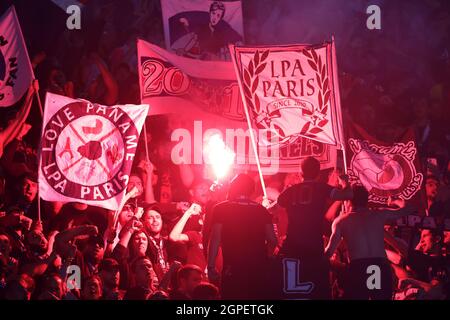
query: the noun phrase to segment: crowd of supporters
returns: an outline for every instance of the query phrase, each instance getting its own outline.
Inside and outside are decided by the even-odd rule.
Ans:
[[[32,96],[36,90],[42,97],[49,92],[108,105],[140,102],[137,69],[136,38],[142,38],[163,47],[160,1],[87,1],[83,14],[87,25],[81,29],[35,35],[30,31],[36,18],[30,12],[17,7],[33,66],[37,79],[17,105],[1,111],[0,157],[0,299],[108,299],[214,299],[240,297],[245,277],[235,278],[223,285],[230,259],[236,258],[228,252],[234,245],[241,258],[234,264],[245,270],[244,274],[258,273],[259,266],[250,259],[256,252],[245,253],[251,242],[260,236],[252,233],[252,222],[238,216],[227,219],[224,208],[216,205],[229,198],[233,200],[245,195],[245,207],[254,204],[267,217],[254,225],[273,225],[275,240],[268,234],[262,238],[267,244],[265,255],[270,264],[276,264],[283,251],[290,228],[288,205],[273,207],[268,211],[261,206],[261,191],[257,188],[250,188],[230,197],[233,184],[211,189],[212,182],[204,178],[202,166],[195,165],[174,165],[170,158],[170,141],[171,123],[166,116],[153,116],[148,118],[150,159],[146,160],[144,139],[140,139],[135,164],[129,179],[128,190],[138,188],[138,192],[124,207],[115,222],[115,212],[81,203],[48,202],[38,199],[37,154],[42,119]],[[436,22],[436,33],[443,33],[427,54],[426,77],[410,80],[410,73],[398,71],[387,77],[379,67],[383,62],[376,59],[368,47],[351,46],[359,55],[368,57],[373,66],[363,75],[349,67],[344,54],[338,56],[341,67],[340,86],[345,119],[351,119],[381,140],[392,142],[409,125],[415,129],[425,176],[423,186],[427,199],[427,215],[440,219],[450,218],[450,176],[449,147],[450,64],[446,42],[448,30]],[[448,250],[450,243],[450,232],[442,228],[416,229],[386,224],[384,228],[384,247],[392,274],[393,299],[449,299],[449,273]],[[350,298],[348,286],[353,271],[346,242],[342,242],[329,257],[327,273],[322,273],[322,281],[330,288],[332,299]],[[299,174],[278,174],[265,178],[269,199],[275,201],[287,188],[306,181],[299,164]],[[323,251],[329,242],[344,199],[330,199],[324,204],[325,212],[316,212],[323,222]],[[245,298],[286,298],[279,295],[276,284],[248,282],[253,288]],[[342,189],[339,169],[321,172],[314,180]],[[225,234],[217,241],[217,225],[235,224],[237,234],[245,234],[234,241],[228,241]],[[72,278],[69,266],[78,266],[81,284]],[[57,19],[62,14],[49,1],[44,1]],[[356,34],[348,42],[357,43],[360,35]],[[265,0],[258,11],[271,6]],[[248,173],[254,182],[258,182],[256,173]],[[408,59],[397,52],[395,59]],[[262,296],[263,288],[274,290]],[[269,274],[269,278],[278,279],[279,275]],[[249,34],[256,32],[248,24]],[[211,243],[220,245],[212,251]],[[275,267],[271,272],[282,272]],[[382,43],[388,47],[394,44]]]

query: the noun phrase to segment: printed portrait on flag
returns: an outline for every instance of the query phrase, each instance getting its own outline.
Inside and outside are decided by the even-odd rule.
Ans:
[[[350,182],[363,185],[369,192],[369,201],[374,205],[385,205],[389,197],[400,198],[406,200],[412,200],[419,208],[423,208],[423,190],[421,191],[423,179],[422,168],[420,164],[414,133],[411,129],[406,130],[402,136],[393,143],[387,143],[377,140],[366,133],[362,128],[355,124],[349,123],[347,127],[347,149],[348,173]]]
[[[229,60],[229,55],[228,44],[243,44],[243,27],[241,1],[219,1],[197,0],[161,0],[166,45],[168,49],[175,52],[179,55],[187,57],[205,60]]]
[[[186,163],[202,164],[203,151],[202,146],[203,141],[202,136],[206,136],[212,130],[219,130],[228,147],[236,153],[236,165],[246,167],[249,163],[252,170],[256,168],[253,151],[250,142],[249,131],[244,112],[243,105],[235,72],[231,62],[217,61],[200,61],[178,56],[173,53],[139,39],[138,44],[139,77],[141,96],[141,102],[152,105],[150,115],[167,114],[176,123],[173,127],[172,138],[192,147],[184,148],[183,159],[174,164]],[[272,146],[260,145],[259,154],[264,172],[274,173],[274,166],[276,172],[298,172],[301,160],[309,156],[314,156],[320,161],[322,170],[334,167],[336,163],[336,147],[299,136],[296,140],[283,146],[277,146],[272,150]],[[255,134],[259,137],[259,130],[254,127]]]
[[[81,202],[113,210],[117,210],[127,187],[129,176],[135,155],[140,133],[148,111],[148,105],[120,105],[108,107],[91,103],[85,100],[77,100],[53,94],[47,92],[41,142],[41,167],[39,171],[40,196],[45,200]]]
[[[242,94],[254,126],[260,129],[271,130],[277,134],[278,138],[276,143],[283,145],[289,144],[300,136],[336,146],[340,148],[342,144],[341,140],[342,130],[339,95],[337,80],[334,46],[331,42],[320,46],[305,46],[301,45],[272,47],[244,47],[230,46],[240,81]]]
[[[28,88],[31,82],[34,77],[31,65],[23,38],[20,26],[14,7],[10,7],[0,18],[0,107],[9,106],[13,105],[21,98]]]

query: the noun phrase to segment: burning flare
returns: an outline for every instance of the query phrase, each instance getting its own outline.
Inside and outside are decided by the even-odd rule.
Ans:
[[[230,169],[234,162],[235,154],[231,149],[227,147],[219,134],[213,134],[208,140],[206,145],[204,149],[204,153],[206,156],[206,158],[212,167],[217,180],[221,179],[227,175]]]

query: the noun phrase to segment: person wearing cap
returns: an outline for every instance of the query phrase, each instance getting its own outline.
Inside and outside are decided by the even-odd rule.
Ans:
[[[62,265],[61,270],[65,270],[70,265],[76,265],[80,267],[82,277],[85,278],[95,274],[97,272],[99,263],[102,259],[103,255],[103,242],[102,238],[98,236],[98,228],[93,225],[83,225],[64,230],[56,235],[53,248],[56,254],[58,254],[61,258]],[[75,244],[75,238],[83,238],[88,239],[83,252],[80,251],[78,247],[82,244],[80,243]]]
[[[108,216],[110,215],[110,211],[104,208],[91,206],[80,202],[67,203],[63,205],[59,214],[53,218],[51,220],[49,224],[49,231],[62,231],[72,227],[86,225],[94,225],[97,227],[99,234],[103,237],[108,227]]]
[[[88,240],[82,252],[83,256],[83,266],[82,271],[83,277],[87,277],[96,274],[98,270],[99,265],[103,258],[104,254],[104,240],[101,236],[97,235],[91,235]]]
[[[99,276],[101,280],[102,286],[102,293],[101,300],[122,300],[123,296],[123,291],[119,290],[120,274],[120,267],[118,262],[114,259],[110,258],[105,258],[107,259],[103,259],[99,265]]]

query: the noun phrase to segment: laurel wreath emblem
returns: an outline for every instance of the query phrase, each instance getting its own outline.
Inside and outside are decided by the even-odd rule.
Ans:
[[[326,118],[331,91],[329,85],[329,80],[326,71],[326,67],[323,63],[321,57],[312,49],[302,49],[302,54],[307,58],[307,62],[315,72],[315,75],[319,89],[318,92],[318,105],[317,109],[313,104],[313,109],[309,110],[305,108],[302,109],[302,115],[311,119],[305,123],[300,131],[300,134],[307,137],[314,137],[319,133],[323,131],[323,127],[329,122]],[[243,68],[243,91],[247,105],[252,111],[258,127],[269,128],[269,118],[267,112],[261,108],[261,102],[256,92],[260,79],[259,75],[263,72],[266,67],[269,50],[261,52],[257,50],[246,68]]]
[[[267,64],[265,61],[268,57],[269,53],[269,49],[261,53],[257,50],[254,55],[253,59],[251,59],[247,67],[243,69],[243,90],[247,105],[253,112],[254,117],[260,118],[262,112],[261,107],[260,100],[256,92],[259,82],[259,76],[264,70]],[[262,126],[260,121],[256,121],[258,126]]]
[[[301,114],[310,116],[311,120],[305,123],[299,134],[301,134],[310,137],[314,137],[318,133],[322,132],[325,125],[330,121],[326,119],[331,92],[329,85],[329,80],[326,71],[326,67],[323,63],[321,57],[317,55],[314,49],[303,49],[302,54],[307,57],[307,62],[315,72],[317,83],[319,87],[318,94],[318,109],[314,105],[312,110],[303,109]]]

